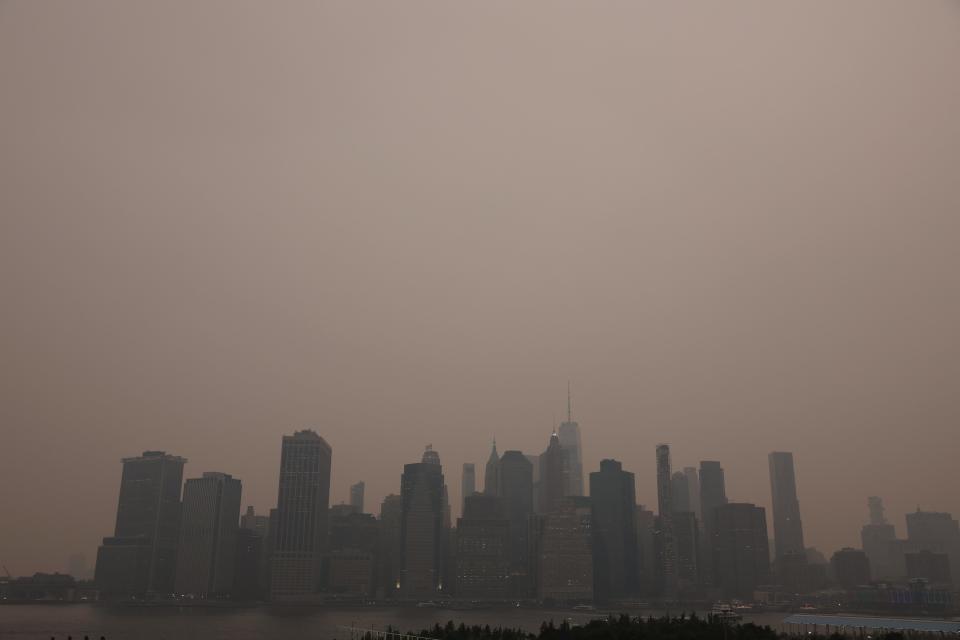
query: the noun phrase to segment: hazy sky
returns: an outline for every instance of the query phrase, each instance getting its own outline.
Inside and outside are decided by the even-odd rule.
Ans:
[[[84,552],[92,565],[100,537],[112,534],[122,457],[156,448],[187,457],[186,477],[217,469],[243,479],[245,503],[264,511],[275,504],[281,434],[311,426],[334,450],[332,503],[346,499],[349,484],[364,479],[372,511],[429,442],[439,451],[454,501],[459,502],[461,464],[485,461],[494,434],[500,448],[539,453],[563,413],[567,380],[572,381],[588,471],[614,456],[637,475],[638,501],[655,505],[654,446],[668,441],[676,468],[716,458],[725,466],[730,499],[769,506],[768,451],[794,451],[806,539],[825,552],[858,543],[868,495],[881,495],[902,535],[904,512],[917,507],[960,512],[960,3],[944,0],[569,2],[0,2],[0,560],[15,574],[64,568],[68,554]]]

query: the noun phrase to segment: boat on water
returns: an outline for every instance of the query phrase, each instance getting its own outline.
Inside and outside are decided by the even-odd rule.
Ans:
[[[587,604],[578,604],[573,607],[573,611],[594,611],[597,609],[593,605]]]
[[[440,605],[434,601],[422,601],[418,602],[416,606],[420,608],[439,608]]]
[[[742,616],[730,603],[717,602],[712,607],[710,615],[715,618],[727,622],[737,622],[742,620]]]

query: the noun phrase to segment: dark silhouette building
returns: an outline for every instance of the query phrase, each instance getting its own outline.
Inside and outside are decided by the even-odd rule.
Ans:
[[[402,510],[401,529],[401,550],[400,595],[406,599],[431,599],[443,591],[443,562],[445,542],[444,525],[444,481],[439,456],[429,446],[423,456],[422,462],[405,465],[401,483]]]
[[[638,565],[637,573],[638,579],[638,591],[645,596],[655,595],[657,567],[657,555],[654,534],[656,517],[653,511],[645,509],[643,505],[637,505],[634,511],[635,515],[635,528],[637,533]]]
[[[960,575],[960,528],[957,521],[949,513],[921,511],[919,508],[914,512],[906,514],[908,547],[913,551],[929,551],[946,554],[949,558],[951,574],[955,576]]]
[[[705,584],[715,584],[716,580],[712,570],[713,554],[713,537],[712,524],[714,520],[713,511],[718,507],[728,503],[725,487],[725,477],[723,468],[718,461],[701,461],[699,466],[700,506],[701,542],[700,567],[701,578]]]
[[[558,508],[564,496],[564,456],[558,434],[553,432],[546,450],[541,454],[539,468],[540,474],[538,506],[541,513],[548,513]]]
[[[572,413],[570,387],[568,383],[567,406],[567,420],[561,423],[558,429],[558,436],[563,456],[564,496],[580,496],[584,495],[583,486],[582,446],[579,424],[572,419]]]
[[[593,557],[594,589],[595,598],[602,601],[622,597],[636,592],[638,588],[638,557],[635,506],[635,474],[623,470],[621,462],[611,459],[601,460],[599,471],[593,472],[589,476]]]
[[[483,601],[504,601],[510,597],[510,523],[504,511],[503,498],[481,494],[466,496],[463,518],[458,519],[456,535],[455,574],[455,593],[458,598]]]
[[[770,565],[765,510],[752,504],[744,503],[729,503],[713,509],[713,521],[711,528],[714,532],[713,563],[716,586],[720,588],[725,597],[732,598],[751,599],[757,586],[770,583]]]
[[[326,551],[332,448],[324,439],[312,430],[302,430],[282,439],[276,523],[276,528],[272,535],[275,546],[272,550],[270,596],[271,600],[288,600],[307,599],[320,588],[323,555]]]
[[[180,535],[181,491],[185,459],[158,451],[145,451],[142,456],[122,459],[123,467],[114,536],[105,538],[98,550],[95,579],[102,596],[107,598],[151,593],[168,594],[173,592],[177,550]]]
[[[402,554],[402,522],[403,502],[401,496],[394,494],[390,494],[385,497],[381,505],[380,517],[379,576],[382,595],[387,598],[393,598],[399,595]]]
[[[772,501],[776,567],[779,579],[787,587],[798,589],[802,587],[806,570],[806,558],[799,504],[797,496],[793,454],[789,452],[774,452],[769,455],[769,465]]]
[[[476,492],[476,478],[475,465],[472,463],[463,463],[461,482],[461,515],[464,511],[466,498],[472,495]]]
[[[499,462],[499,457],[496,446],[495,438],[492,443],[491,453],[485,465],[484,486],[484,493],[487,495],[499,496],[498,478],[499,474],[498,470]]]
[[[892,557],[893,547],[896,537],[894,525],[888,523],[885,517],[882,501],[879,497],[868,497],[868,505],[870,517],[869,523],[863,526],[861,530],[861,537],[862,547],[869,560],[873,577],[881,579],[899,577],[896,567],[897,563]]]
[[[364,513],[365,483],[360,481],[350,486],[350,505],[356,513]]]
[[[244,602],[258,601],[264,597],[264,537],[250,529],[240,528],[237,532],[235,547],[234,574],[232,588],[232,600]]]
[[[504,515],[509,523],[509,536],[507,545],[509,562],[512,570],[526,572],[529,548],[528,533],[528,521],[533,512],[533,467],[521,451],[508,450],[501,457],[499,463],[499,477],[498,481]]]
[[[532,518],[533,568],[536,576],[535,587],[537,598],[545,603],[570,604],[590,602],[593,598],[593,564],[591,538],[591,514],[590,499],[582,497],[568,497],[560,501],[556,508],[545,514]]]
[[[680,470],[672,474],[671,479],[671,491],[673,502],[673,507],[674,513],[687,512],[692,512],[692,506],[690,502],[690,492],[688,478],[686,474]]]
[[[199,597],[226,596],[232,591],[236,561],[236,546],[242,487],[241,481],[225,473],[205,472],[201,478],[188,479],[184,485],[181,529],[174,591],[179,594],[189,594]]]
[[[907,577],[912,580],[921,579],[936,585],[952,585],[952,575],[949,556],[945,553],[938,553],[926,550],[915,552],[905,553],[905,560]]]
[[[679,583],[676,542],[673,529],[673,508],[671,462],[669,445],[661,444],[656,446],[656,461],[658,504],[658,513],[655,522],[654,534],[657,557],[657,590],[662,596],[672,597],[677,594]]]
[[[676,561],[678,585],[689,593],[690,589],[699,585],[701,580],[700,571],[701,541],[698,521],[694,513],[690,511],[677,511],[672,516],[672,526],[676,548]]]
[[[836,552],[831,556],[830,564],[836,582],[842,587],[848,589],[871,583],[871,573],[869,559],[864,551],[847,547]]]

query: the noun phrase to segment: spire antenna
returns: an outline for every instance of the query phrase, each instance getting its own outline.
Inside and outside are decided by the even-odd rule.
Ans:
[[[567,408],[568,418],[567,423],[572,422],[571,399],[571,387],[568,379]]]

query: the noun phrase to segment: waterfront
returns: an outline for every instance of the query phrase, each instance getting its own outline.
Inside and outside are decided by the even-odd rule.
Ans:
[[[338,625],[382,629],[390,625],[406,631],[415,631],[451,620],[460,623],[522,628],[535,632],[546,619],[559,623],[565,618],[579,624],[602,615],[602,611],[582,611],[510,608],[474,610],[451,610],[439,608],[363,607],[351,608],[305,607],[267,607],[235,608],[167,607],[149,608],[85,604],[67,605],[8,605],[0,607],[0,640],[65,638],[69,635],[76,639],[88,634],[91,638],[155,640],[277,640],[288,638],[306,638],[325,640],[345,636],[337,631]],[[785,615],[781,613],[758,613],[745,620],[778,628]],[[657,611],[642,611],[642,615],[662,615]]]

